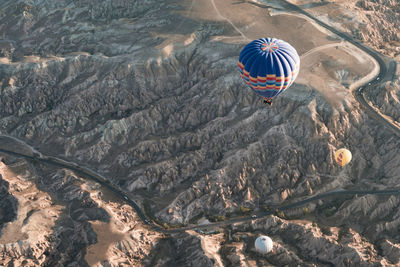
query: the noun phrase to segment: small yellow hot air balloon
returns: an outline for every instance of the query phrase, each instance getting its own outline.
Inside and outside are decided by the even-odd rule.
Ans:
[[[338,150],[335,153],[334,157],[337,164],[342,167],[346,165],[350,162],[352,158],[352,154],[351,153],[348,149],[342,148]]]

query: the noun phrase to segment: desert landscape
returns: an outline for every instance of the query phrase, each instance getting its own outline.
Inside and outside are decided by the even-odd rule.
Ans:
[[[400,3],[396,0],[212,0],[190,1],[124,0],[108,1],[80,0],[2,0],[0,6],[0,266],[398,266],[400,262],[400,187]],[[284,40],[296,48],[301,60],[300,71],[293,85],[275,99],[272,106],[268,106],[242,82],[237,65],[240,52],[251,40],[272,37]],[[343,146],[352,152],[352,161],[342,168],[335,163],[334,152]],[[255,249],[255,238],[265,235],[273,240],[273,250],[264,254]]]

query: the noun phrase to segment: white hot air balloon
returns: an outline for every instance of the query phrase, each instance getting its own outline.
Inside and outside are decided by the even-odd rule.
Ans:
[[[273,244],[272,240],[270,237],[266,236],[260,236],[256,239],[255,244],[255,249],[259,252],[265,254],[270,252],[271,250],[272,252]]]

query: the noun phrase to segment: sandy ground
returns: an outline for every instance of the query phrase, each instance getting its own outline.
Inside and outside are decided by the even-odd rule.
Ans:
[[[182,22],[172,29],[166,29],[162,33],[154,33],[154,36],[160,36],[168,38],[158,46],[163,57],[171,55],[176,47],[190,45],[194,37],[190,34],[185,34],[185,32],[192,32],[191,30],[202,21],[211,21],[225,23],[230,27],[225,27],[225,31],[223,35],[217,35],[212,38],[215,41],[222,42],[246,44],[252,40],[267,36],[272,36],[276,38],[282,39],[290,43],[302,54],[309,50],[319,46],[337,42],[337,41],[328,39],[326,32],[323,32],[304,18],[289,14],[282,14],[274,16],[269,15],[268,10],[252,4],[248,2],[233,2],[229,0],[204,0],[200,1],[192,1],[190,4],[186,2],[187,8],[179,14],[183,17]],[[297,34],[304,31],[308,32],[308,35]],[[184,34],[176,34],[179,30]]]
[[[223,262],[219,253],[219,251],[221,247],[220,242],[221,242],[225,239],[223,238],[224,234],[223,233],[219,234],[211,235],[201,235],[193,231],[186,231],[190,234],[199,237],[201,240],[201,245],[202,249],[207,257],[215,260],[215,267],[219,266],[224,267]]]
[[[331,104],[335,104],[346,98],[352,97],[350,90],[356,87],[360,84],[367,82],[380,72],[378,64],[367,55],[360,53],[353,53],[357,48],[347,43],[339,43],[335,46],[330,45],[318,47],[305,54],[302,58],[302,66],[296,83],[304,84],[317,90],[322,93]]]
[[[110,221],[106,223],[98,221],[90,221],[91,225],[97,236],[97,242],[87,248],[85,259],[90,266],[103,266],[101,262],[108,261],[114,263],[127,262],[121,256],[132,258],[132,255],[124,255],[121,249],[126,246],[135,253],[138,249],[142,251],[150,250],[152,246],[161,235],[155,232],[150,232],[143,226],[130,206],[122,204],[117,204],[119,199],[113,198],[111,192],[104,190],[95,183],[90,181],[81,185],[81,188],[91,193],[91,197],[101,208],[105,209],[110,216]],[[143,235],[146,235],[147,240],[138,245],[139,240],[143,240]],[[99,188],[103,194],[99,196]],[[136,264],[134,261],[129,264]]]
[[[111,218],[110,222],[107,223],[99,221],[90,221],[91,225],[97,236],[97,243],[94,244],[88,247],[85,259],[90,266],[101,266],[101,262],[109,259],[111,255],[110,255],[109,251],[110,247],[123,240],[128,237],[121,230],[118,226],[114,216],[110,216]],[[88,182],[81,185],[82,189],[89,191],[91,194],[92,199],[94,199],[98,205],[106,210],[109,214],[113,214],[113,211],[108,208],[103,202],[104,192],[102,197],[98,198],[97,184],[92,182]],[[112,194],[110,192],[106,192],[106,199],[114,199]]]
[[[109,223],[99,222],[100,221],[91,222],[91,225],[97,236],[97,243],[92,245],[88,247],[85,259],[90,266],[95,266],[103,261],[107,260],[111,257],[108,252],[109,247],[116,243],[125,239],[125,235],[120,233],[115,227],[115,223],[113,220]]]
[[[0,174],[2,175],[3,179],[9,182],[10,192],[18,201],[18,212],[16,220],[9,223],[3,228],[0,238],[0,244],[14,243],[18,241],[25,240],[34,243],[42,239],[45,235],[50,234],[55,223],[61,212],[63,207],[52,203],[50,196],[46,193],[37,189],[36,185],[29,180],[34,179],[34,174],[30,173],[29,168],[26,161],[22,160],[14,164],[7,166],[0,161]]]

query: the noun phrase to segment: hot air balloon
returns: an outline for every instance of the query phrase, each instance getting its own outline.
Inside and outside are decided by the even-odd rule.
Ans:
[[[265,254],[270,252],[271,250],[272,252],[273,244],[272,240],[270,237],[266,236],[260,236],[256,239],[255,244],[255,249],[259,252]]]
[[[335,153],[334,157],[337,164],[342,167],[346,165],[351,161],[352,157],[352,155],[350,151],[344,148],[338,149]]]
[[[296,50],[288,43],[282,40],[271,38],[261,38],[251,42],[244,47],[240,54],[238,65],[242,78],[249,87],[256,93],[264,98],[264,103],[272,104],[272,99],[291,86],[298,74],[300,65],[300,59]]]

